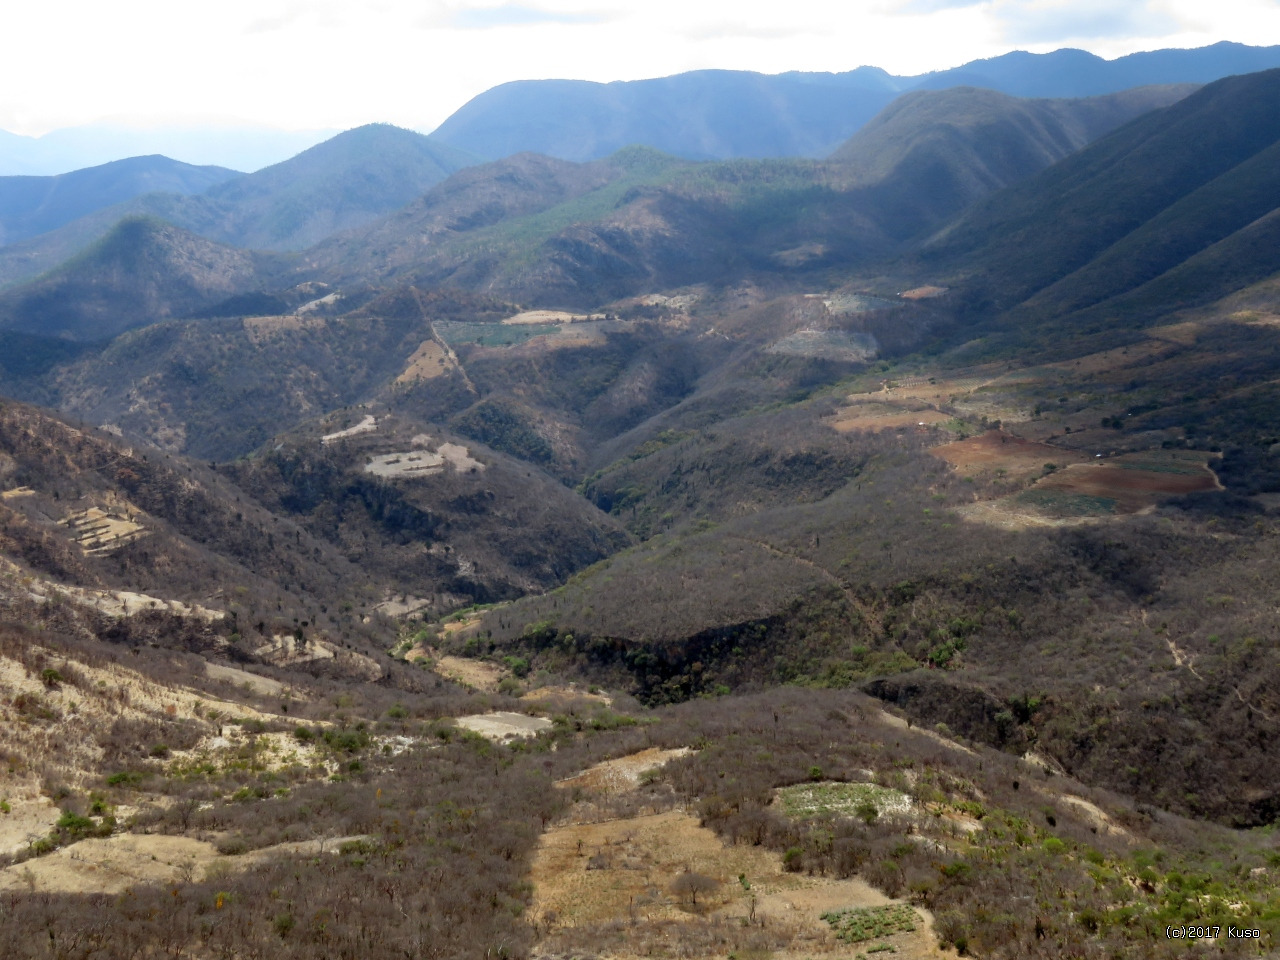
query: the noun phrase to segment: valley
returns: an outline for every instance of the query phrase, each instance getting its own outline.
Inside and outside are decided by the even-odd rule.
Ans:
[[[159,957],[862,958],[1185,957],[1168,926],[1226,923],[1260,930],[1259,941],[1202,943],[1205,956],[1271,956],[1280,927],[1280,773],[1269,760],[1280,723],[1280,338],[1280,257],[1274,244],[1280,70],[1034,99],[974,87],[914,88],[827,149],[746,158],[710,141],[704,152],[596,139],[573,155],[503,152],[476,117],[514,89],[468,107],[438,140],[380,125],[356,129],[254,175],[161,164],[169,194],[112,170],[99,207],[18,215],[0,260],[0,928],[0,957]]]

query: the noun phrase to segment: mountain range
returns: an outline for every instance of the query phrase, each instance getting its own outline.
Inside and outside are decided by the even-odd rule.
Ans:
[[[1060,50],[1045,54],[1016,52],[921,76],[894,76],[871,66],[843,73],[787,73],[772,75],[730,71],[697,71],[658,79],[607,83],[560,80],[518,81],[495,87],[470,100],[432,132],[432,138],[490,160],[528,151],[581,162],[601,158],[631,144],[645,144],[680,157],[699,160],[744,157],[825,157],[903,92],[919,89],[939,90],[960,86],[981,87],[1019,97],[1076,98],[1096,96],[1141,86],[1208,82],[1235,73],[1245,73],[1280,66],[1280,47],[1260,48],[1221,42],[1205,48],[1138,53],[1108,61],[1081,50]]]
[[[745,136],[771,80],[718,73],[608,89],[616,114],[590,85],[500,88],[492,103],[524,105],[519,137],[586,132],[577,158],[527,151],[481,159],[444,141],[381,125],[348,132],[276,167],[200,187],[201,171],[156,161],[178,189],[119,197],[148,179],[87,171],[75,191],[42,180],[14,224],[66,191],[84,215],[0,250],[10,284],[0,294],[0,802],[0,956],[52,953],[405,957],[884,954],[991,958],[1183,957],[1182,930],[1242,928],[1204,948],[1235,958],[1272,953],[1280,940],[1275,743],[1280,733],[1280,234],[1280,69],[1243,70],[1269,51],[1222,46],[1103,62],[1074,51],[1000,58],[914,83],[818,156],[716,157],[714,151],[832,136],[849,117],[830,100],[896,80],[872,71],[817,84],[793,75],[777,123]],[[698,89],[663,142],[611,143],[686,81]],[[1070,95],[1026,98],[993,87],[1035,83]],[[1109,91],[1105,84],[1141,74],[1161,83]]]

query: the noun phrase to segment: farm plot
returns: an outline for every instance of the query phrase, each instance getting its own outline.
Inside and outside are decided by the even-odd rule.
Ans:
[[[522,312],[502,320],[501,324],[517,326],[556,324],[570,324],[605,319],[605,315],[601,313],[576,315],[568,312],[551,310],[533,310]]]
[[[634,754],[601,762],[574,776],[557,782],[557,787],[595,793],[612,794],[635,789],[639,784],[643,774],[661,767],[671,760],[688,755],[694,751],[687,748],[668,749],[650,748]]]
[[[612,957],[760,955],[778,957],[854,957],[868,946],[840,939],[839,932],[822,914],[900,906],[855,877],[842,880],[786,872],[779,854],[756,845],[727,845],[686,812],[671,811],[594,823],[559,825],[543,835],[532,868],[533,901],[529,914],[540,934],[539,954],[572,955],[584,951]],[[908,930],[886,931],[883,940],[903,960],[941,956],[928,932],[926,916]]]
[[[978,436],[933,448],[930,452],[964,472],[988,471],[1016,477],[1029,477],[1043,473],[1047,464],[1060,465],[1089,460],[1085,454],[1027,440],[1000,430],[992,430]]]
[[[456,321],[440,321],[435,326],[444,341],[451,346],[470,343],[485,347],[507,347],[516,345],[537,337],[558,333],[562,327],[558,324],[536,323],[506,324],[500,323],[475,323]]]
[[[485,692],[495,692],[501,680],[510,674],[507,669],[495,663],[456,656],[441,656],[434,659],[433,669],[441,676],[477,690]]]
[[[409,384],[438,377],[448,373],[454,366],[453,358],[440,343],[433,339],[427,339],[422,342],[408,360],[406,368],[394,381],[398,384]]]
[[[513,739],[532,737],[541,731],[552,728],[552,720],[510,712],[499,712],[457,718],[455,722],[458,726],[499,742]]]
[[[779,789],[776,793],[774,802],[785,815],[799,819],[821,816],[844,816],[868,819],[909,813],[913,805],[911,798],[900,791],[870,783],[827,782],[796,785]]]
[[[134,519],[135,512],[124,508],[112,508],[108,511],[96,506],[73,514],[59,522],[70,531],[71,537],[87,554],[97,556],[107,555],[147,535],[149,531]]]
[[[950,415],[930,408],[914,409],[902,406],[878,402],[862,402],[851,404],[841,409],[827,422],[834,429],[840,432],[848,432],[860,430],[876,431],[906,427],[928,427],[947,422],[953,419]]]
[[[1049,525],[1056,526],[1095,522],[1106,518],[1144,511],[1170,497],[1217,491],[1223,489],[1208,464],[1209,454],[1194,451],[1158,450],[1123,455],[1100,462],[1075,463],[1042,477],[1026,490],[998,500],[964,506],[958,512],[967,519],[1013,529]]]
[[[1177,451],[1153,451],[1119,456],[1100,463],[1075,464],[1041,479],[1030,489],[1016,495],[1018,502],[1052,513],[1069,516],[1089,514],[1130,514],[1148,508],[1169,497],[1222,490],[1216,476],[1207,464],[1207,454]]]

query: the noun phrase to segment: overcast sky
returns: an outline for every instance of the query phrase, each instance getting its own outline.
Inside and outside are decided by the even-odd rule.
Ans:
[[[1200,46],[1226,39],[1259,45],[1280,44],[1280,0],[691,0],[539,0],[479,3],[467,0],[174,0],[45,0],[39,3],[5,3],[0,18],[5,47],[0,62],[0,128],[29,135],[100,121],[142,126],[173,123],[246,122],[290,129],[345,128],[377,120],[428,131],[471,97],[498,83],[516,79],[571,78],[605,81],[660,76],[697,68],[841,71],[869,63],[899,74],[915,74],[1009,51],[1080,47],[1109,58],[1140,50]]]

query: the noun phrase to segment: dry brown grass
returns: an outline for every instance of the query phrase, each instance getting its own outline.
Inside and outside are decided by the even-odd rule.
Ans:
[[[406,368],[395,380],[398,385],[436,378],[448,372],[454,366],[450,355],[435,339],[427,339],[422,342],[408,360]]]
[[[557,787],[605,795],[615,794],[636,789],[644,772],[659,768],[671,760],[687,755],[692,752],[688,747],[666,750],[654,747],[630,755],[599,763],[577,775],[557,782]]]
[[[900,298],[908,300],[919,300],[935,298],[948,292],[948,288],[934,285],[925,285],[910,290],[899,293]]]
[[[0,870],[0,890],[22,890],[82,894],[119,894],[138,884],[181,884],[245,870],[272,858],[289,855],[308,856],[336,853],[344,842],[363,839],[359,837],[337,837],[278,844],[237,856],[220,855],[213,843],[181,836],[120,834],[109,838],[84,840],[44,856]]]
[[[915,410],[885,403],[863,402],[851,404],[839,410],[828,422],[831,427],[840,432],[893,429],[901,427],[925,427],[947,422],[954,418],[948,414],[929,408]]]
[[[1046,364],[1044,368],[1067,371],[1079,375],[1092,375],[1108,373],[1151,361],[1173,351],[1180,344],[1184,342],[1188,332],[1184,328],[1195,325],[1182,324],[1161,329],[1166,335],[1130,345],[1087,355],[1073,359]]]
[[[500,681],[510,673],[507,669],[495,663],[447,655],[435,658],[434,670],[446,678],[483,692],[495,692]],[[446,624],[447,629],[451,624]]]

